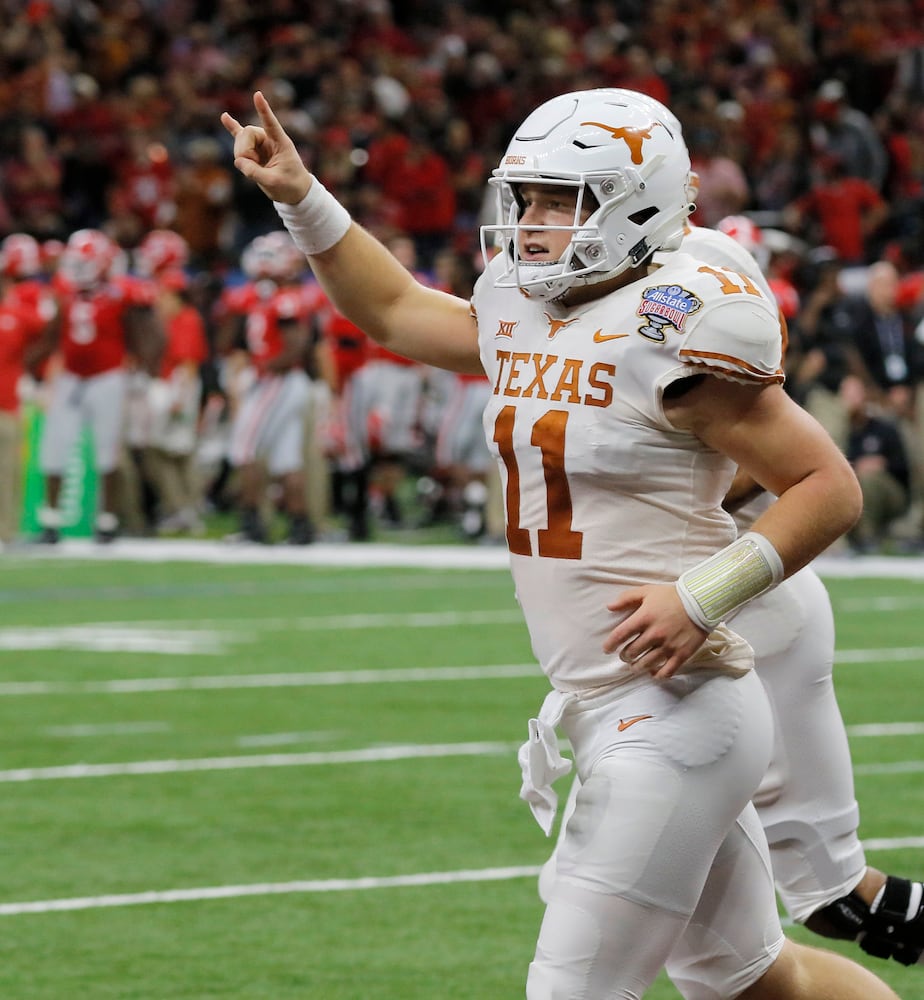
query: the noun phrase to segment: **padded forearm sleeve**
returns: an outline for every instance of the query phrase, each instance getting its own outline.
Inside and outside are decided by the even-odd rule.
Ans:
[[[683,573],[676,584],[679,595],[690,618],[706,630],[710,632],[733,612],[751,600],[775,586],[783,579],[784,571],[782,561],[772,544],[761,533],[747,532],[722,550]]]

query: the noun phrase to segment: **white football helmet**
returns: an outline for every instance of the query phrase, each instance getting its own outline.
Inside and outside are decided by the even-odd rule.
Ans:
[[[658,115],[651,99],[627,90],[603,89],[564,94],[541,105],[520,125],[490,183],[498,190],[498,225],[482,227],[481,241],[486,263],[492,238],[501,247],[506,265],[495,281],[496,287],[515,287],[531,297],[546,300],[558,299],[572,286],[603,281],[645,261],[657,249],[676,249],[682,240],[684,224],[694,207],[688,196],[690,158],[673,116]],[[570,226],[529,226],[529,230],[571,231],[571,242],[557,262],[526,262],[518,254],[521,207],[517,188],[525,182],[575,187],[578,195],[575,216]],[[581,208],[589,200],[593,206],[592,214],[581,224]]]

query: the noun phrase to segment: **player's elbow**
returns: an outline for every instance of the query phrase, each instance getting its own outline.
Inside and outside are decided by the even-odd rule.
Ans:
[[[831,496],[832,502],[829,507],[830,517],[834,523],[830,526],[837,529],[840,536],[853,528],[861,516],[863,508],[863,497],[860,484],[851,466],[845,460],[832,475]]]

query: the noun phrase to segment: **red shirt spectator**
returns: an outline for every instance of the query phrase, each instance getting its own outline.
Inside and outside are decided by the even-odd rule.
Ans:
[[[414,235],[451,232],[455,220],[456,198],[448,165],[445,159],[437,153],[420,137],[412,137],[400,168],[390,171],[384,180],[384,192],[400,205],[399,226],[404,232]]]
[[[160,377],[167,380],[179,366],[189,363],[199,366],[208,359],[209,351],[204,322],[198,310],[190,304],[184,302],[169,318],[166,323],[166,343],[160,369]],[[176,290],[184,289],[188,283],[182,272],[168,272],[160,277],[160,284],[167,289]]]
[[[0,302],[0,411],[12,414],[19,413],[19,400],[18,389],[20,381],[26,371],[26,357],[29,347],[36,342],[45,327],[35,312],[11,296],[5,296]]]
[[[844,263],[862,263],[866,256],[866,241],[875,232],[888,215],[888,205],[874,186],[861,178],[846,176],[837,161],[827,163],[828,175],[788,207],[786,215],[788,226],[796,229],[817,228],[819,241],[833,248]]]
[[[43,129],[37,126],[27,126],[22,130],[20,155],[7,163],[4,173],[5,198],[16,218],[17,227],[29,232],[50,234],[61,230],[64,206],[61,187],[63,175],[62,161],[52,149]]]
[[[130,154],[120,165],[117,172],[117,181],[126,209],[137,218],[145,230],[159,229],[169,225],[175,216],[174,192],[175,186],[174,169],[165,146],[152,140],[145,132],[135,131],[130,138]]]

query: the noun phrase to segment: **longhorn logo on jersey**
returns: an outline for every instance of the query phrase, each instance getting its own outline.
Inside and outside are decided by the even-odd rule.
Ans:
[[[651,130],[656,127],[663,127],[660,122],[654,122],[646,129],[627,127],[616,127],[593,121],[580,122],[581,126],[594,126],[609,132],[614,140],[622,139],[626,142],[631,154],[631,163],[638,165],[644,163],[643,148],[644,140],[652,138]]]
[[[552,317],[547,311],[543,313],[549,324],[548,340],[551,340],[563,329],[578,321],[577,318],[566,320],[559,320]]]
[[[672,327],[679,332],[683,329],[687,316],[702,308],[702,300],[687,290],[678,285],[660,285],[646,288],[642,295],[642,300],[637,309],[637,314],[649,321],[640,327],[637,331],[650,340],[661,343],[666,339],[665,328]]]

